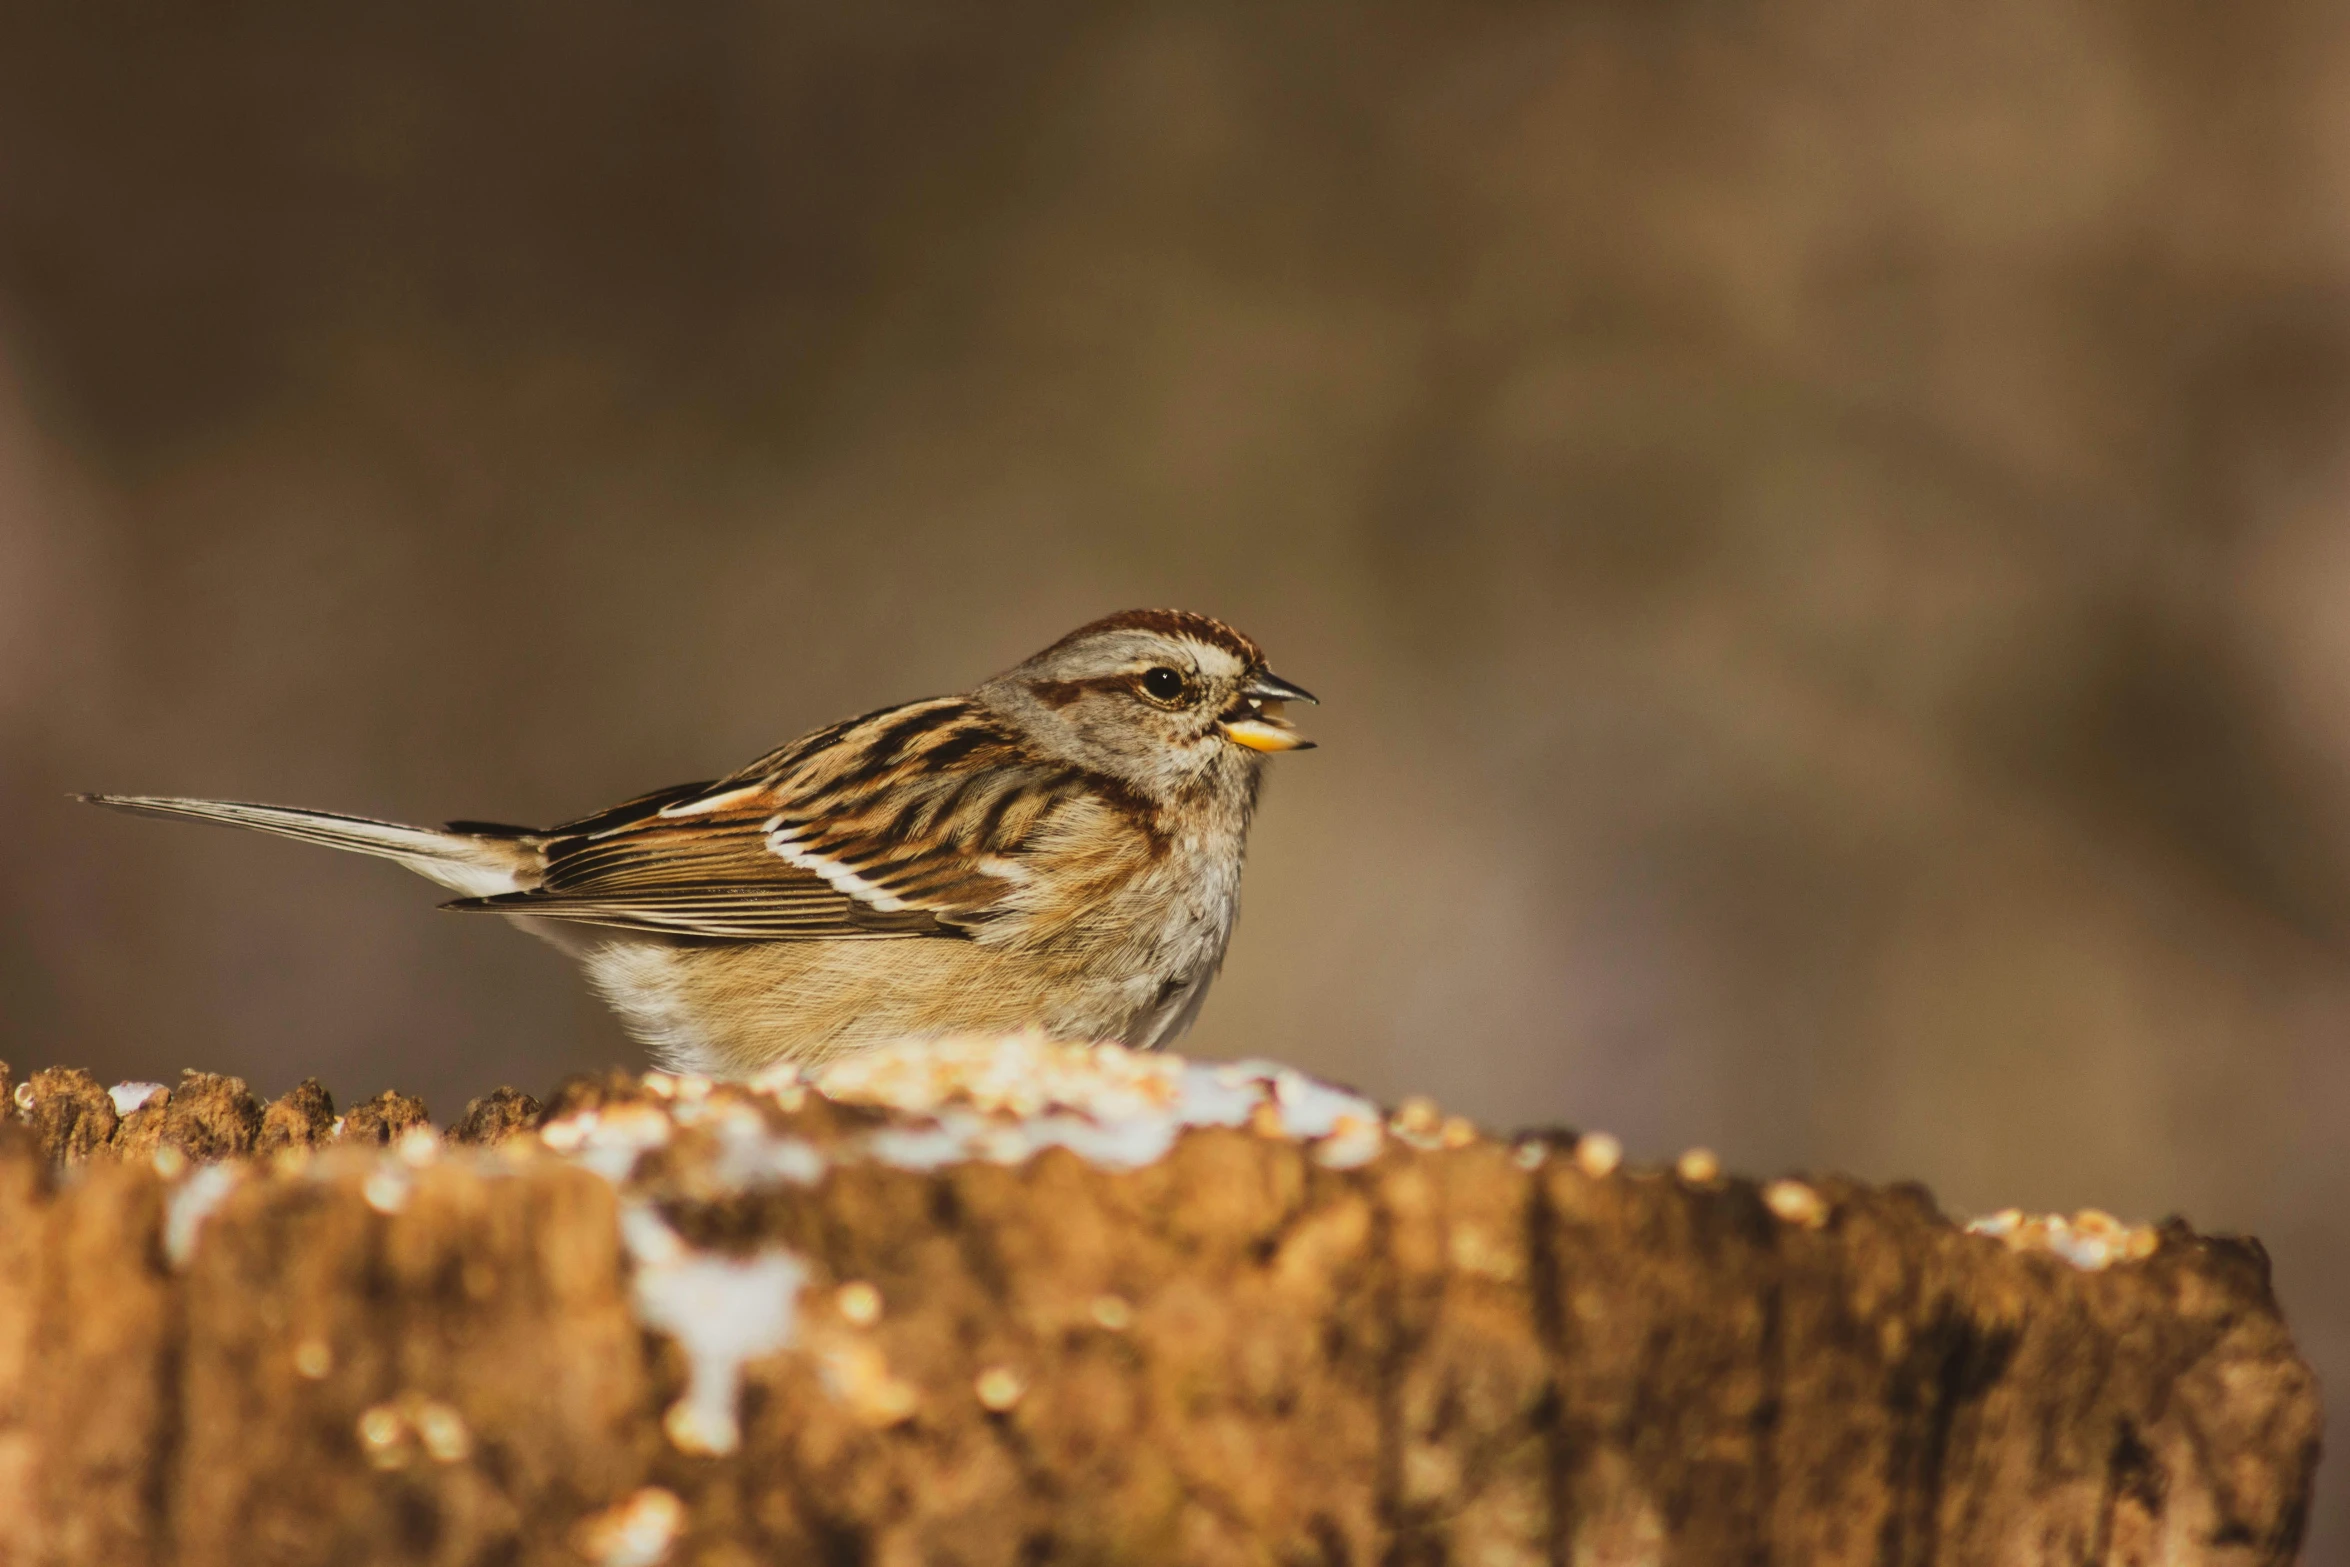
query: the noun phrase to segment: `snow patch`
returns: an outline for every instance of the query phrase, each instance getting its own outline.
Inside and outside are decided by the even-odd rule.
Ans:
[[[749,1360],[790,1347],[795,1340],[798,1296],[812,1274],[808,1263],[784,1247],[769,1247],[743,1257],[697,1251],[686,1244],[649,1203],[626,1203],[621,1214],[622,1238],[636,1266],[631,1300],[639,1323],[672,1338],[687,1355],[688,1388],[664,1419],[664,1428],[680,1450],[711,1454],[734,1452],[741,1440],[736,1412],[742,1368]]]

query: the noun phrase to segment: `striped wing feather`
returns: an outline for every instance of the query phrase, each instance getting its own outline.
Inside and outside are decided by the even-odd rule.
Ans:
[[[1012,736],[977,705],[957,697],[891,708],[808,735],[721,780],[666,789],[551,830],[544,837],[545,873],[538,889],[449,905],[713,939],[788,940],[961,935],[996,914],[1020,876],[1016,857],[1022,845],[1076,786],[1066,771],[1026,758]]]

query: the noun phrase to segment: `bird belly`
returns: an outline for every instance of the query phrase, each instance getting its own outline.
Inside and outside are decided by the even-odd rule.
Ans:
[[[1158,998],[1152,982],[1069,969],[1039,954],[991,948],[966,940],[915,939],[685,945],[614,941],[581,953],[589,980],[653,1057],[667,1068],[724,1077],[748,1075],[781,1061],[809,1065],[879,1043],[950,1035],[1036,1029],[1063,1039],[1128,1039]]]

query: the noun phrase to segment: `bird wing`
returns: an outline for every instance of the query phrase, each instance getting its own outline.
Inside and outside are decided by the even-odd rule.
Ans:
[[[964,698],[943,698],[887,709],[813,733],[716,782],[664,789],[544,834],[545,875],[537,889],[447,905],[714,939],[779,940],[966,935],[998,913],[1025,877],[1019,851],[1078,785],[1071,770],[1037,760],[981,706]]]

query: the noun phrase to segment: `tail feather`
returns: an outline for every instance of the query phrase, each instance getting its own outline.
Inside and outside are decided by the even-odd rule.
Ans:
[[[241,802],[82,793],[77,799],[130,813],[247,828],[324,846],[389,859],[441,885],[469,897],[488,897],[536,886],[540,861],[536,849],[513,828],[494,835],[419,827],[324,812]]]

